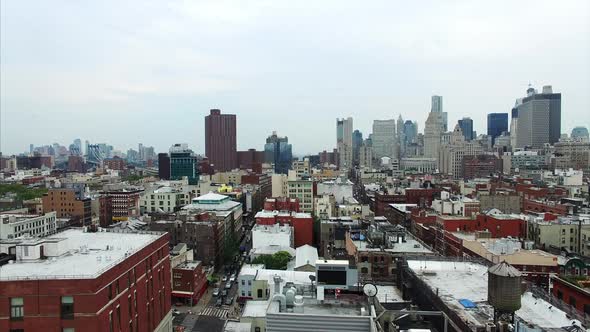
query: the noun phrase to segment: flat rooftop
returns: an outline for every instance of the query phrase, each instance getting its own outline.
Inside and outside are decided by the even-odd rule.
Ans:
[[[433,293],[438,293],[439,298],[464,321],[470,326],[485,326],[486,322],[493,321],[493,308],[487,303],[488,285],[488,279],[487,266],[469,262],[434,261],[418,260],[408,260],[408,266],[420,279],[426,283]],[[518,319],[532,325],[547,329],[571,326],[572,320],[566,316],[566,313],[554,307],[549,303],[539,298],[534,298],[531,292],[525,292],[521,299],[521,308],[515,313]],[[458,301],[462,299],[468,299],[476,304],[476,308],[466,309]]]
[[[393,243],[393,248],[386,248],[382,250],[380,247],[371,247],[369,241],[354,240],[352,241],[359,251],[382,251],[394,253],[418,253],[429,254],[433,252],[424,246],[416,240],[406,238],[406,242],[399,242]]]
[[[49,279],[91,279],[95,278],[124,260],[130,255],[142,249],[165,234],[154,232],[130,233],[108,232],[84,232],[81,228],[67,230],[45,238],[37,238],[30,241],[25,240],[20,245],[27,245],[31,242],[48,241],[58,242],[63,254],[45,259],[29,260],[18,260],[11,264],[7,264],[0,267],[0,280],[26,280]]]

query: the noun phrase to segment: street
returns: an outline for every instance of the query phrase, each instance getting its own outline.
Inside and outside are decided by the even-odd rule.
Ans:
[[[238,284],[237,277],[245,260],[240,251],[234,261],[224,266],[216,274],[219,281],[215,284],[209,285],[207,290],[199,300],[197,304],[192,307],[188,306],[175,306],[172,308],[178,310],[178,314],[174,318],[173,326],[183,326],[185,331],[200,332],[213,332],[222,331],[226,320],[229,318],[239,318],[240,305],[236,303],[238,288]],[[240,247],[249,252],[251,245],[248,240],[252,224],[252,220],[245,221],[240,243]],[[224,288],[227,282],[221,281],[225,275],[228,280],[233,272],[236,278],[229,289]],[[214,288],[219,288],[219,296],[213,296]],[[221,293],[226,289],[227,295],[223,297]],[[231,304],[226,304],[227,299],[231,299]],[[221,299],[221,305],[216,304],[219,299]]]

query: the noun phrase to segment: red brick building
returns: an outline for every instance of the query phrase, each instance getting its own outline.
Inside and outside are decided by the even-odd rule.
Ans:
[[[583,314],[590,315],[590,292],[576,285],[571,282],[556,276],[552,277],[553,284],[552,294],[559,300],[575,308],[579,313]]]
[[[127,164],[125,160],[117,156],[113,158],[104,159],[103,162],[104,167],[108,169],[115,170],[119,170],[121,171],[126,169],[127,168]]]
[[[88,332],[111,331],[168,331],[172,329],[170,268],[168,234],[156,233],[149,234],[100,232],[96,233],[85,232],[80,229],[70,229],[50,237],[23,241],[14,245],[17,258],[16,263],[3,265],[0,280],[0,331],[83,331]]]
[[[410,204],[416,204],[421,207],[426,207],[431,206],[432,202],[436,197],[440,196],[441,188],[413,188],[411,189],[409,188],[405,190],[405,203]]]
[[[42,197],[43,213],[47,213],[53,211],[57,212],[57,218],[70,218],[72,221],[72,225],[85,226],[91,224],[91,199],[83,197],[81,192],[74,189],[60,188],[58,189],[51,189]]]
[[[528,212],[543,213],[548,212],[559,215],[565,215],[570,214],[573,210],[573,206],[563,205],[565,204],[560,204],[554,201],[547,201],[537,200],[523,199],[523,210]]]
[[[131,217],[136,217],[140,215],[139,202],[140,196],[143,191],[142,189],[136,189],[130,190],[125,189],[121,190],[104,192],[103,195],[112,197],[111,209],[112,219],[116,221],[126,220]]]
[[[493,238],[510,237],[520,238],[524,237],[525,233],[526,222],[521,219],[511,217],[507,215],[492,215],[478,214],[474,219],[462,217],[444,216],[437,216],[437,223],[441,229],[451,232],[469,232],[469,233],[488,230]]]
[[[313,219],[311,214],[298,212],[299,210],[299,201],[296,199],[281,197],[279,198],[267,199],[264,204],[264,210],[259,212],[255,215],[256,224],[267,225],[273,225],[277,223],[281,225],[287,224],[293,227],[294,233],[294,240],[295,248],[306,244],[313,245]]]
[[[197,303],[207,289],[207,275],[203,269],[203,265],[201,261],[187,261],[173,268],[172,271],[173,278],[172,283],[172,296],[175,301],[182,301],[186,302],[192,306]]]
[[[375,193],[374,203],[372,208],[376,216],[386,216],[387,210],[392,208],[388,204],[401,204],[406,203],[407,197],[403,195],[393,195],[382,193]]]
[[[249,149],[245,151],[238,151],[237,153],[238,167],[241,169],[248,169],[253,170],[256,164],[264,163],[264,151],[258,151],[255,149]]]
[[[464,156],[462,161],[463,165],[463,179],[469,179],[487,177],[498,172],[502,172],[502,160],[493,155],[473,155],[471,156]]]
[[[210,109],[210,115],[205,116],[205,145],[206,155],[216,171],[230,171],[238,166],[237,157],[236,122],[236,115],[232,114],[221,114],[220,109]]]

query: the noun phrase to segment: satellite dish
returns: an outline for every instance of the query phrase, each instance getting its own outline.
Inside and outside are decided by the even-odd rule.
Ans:
[[[378,291],[377,287],[374,284],[368,283],[363,286],[363,293],[369,297],[375,297]]]

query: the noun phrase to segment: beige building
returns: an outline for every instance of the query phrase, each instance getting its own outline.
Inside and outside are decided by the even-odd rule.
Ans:
[[[463,178],[463,156],[474,156],[483,152],[482,146],[473,141],[466,141],[463,135],[460,127],[456,125],[448,144],[444,144],[440,147],[438,163],[441,173],[451,175],[455,179]]]
[[[527,238],[535,243],[538,248],[547,248],[551,247],[569,250],[572,252],[578,252],[583,255],[590,255],[590,218],[580,218],[580,220],[575,220],[571,218],[561,217],[556,220],[549,221],[545,221],[540,218],[536,218],[528,217],[527,230]]]
[[[302,212],[313,213],[314,207],[313,182],[312,180],[296,179],[298,180],[288,180],[287,185],[287,196],[290,198],[298,198],[300,203],[300,208]]]
[[[521,248],[521,242],[516,239],[498,239],[488,238],[490,239],[463,240],[463,247],[475,254],[495,264],[500,263],[504,261],[514,266],[546,266],[548,271],[554,271],[558,264],[557,256],[541,250],[529,250]]]
[[[286,197],[288,193],[287,188],[288,179],[287,175],[283,174],[272,174],[271,180],[272,186],[272,197]]]

